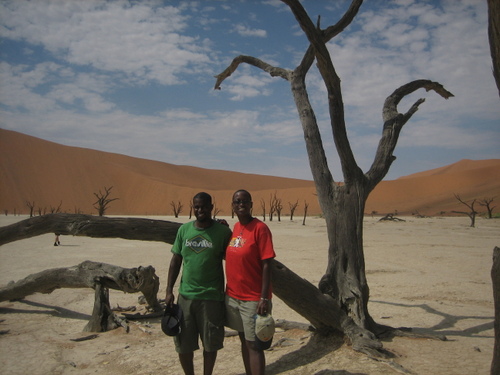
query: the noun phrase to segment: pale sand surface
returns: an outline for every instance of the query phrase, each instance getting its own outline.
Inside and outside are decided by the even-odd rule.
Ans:
[[[493,320],[494,312],[490,272],[493,248],[500,245],[500,220],[477,219],[477,228],[469,228],[469,218],[465,217],[425,218],[405,217],[406,222],[378,222],[378,218],[365,217],[364,241],[367,276],[371,293],[369,309],[375,320],[388,325],[413,327],[417,332],[447,336],[448,341],[402,338],[384,341],[384,347],[395,354],[394,362],[415,374],[489,374],[494,342]],[[94,295],[91,289],[64,289],[45,295],[32,295],[21,301],[0,303],[0,373],[9,374],[182,374],[171,339],[162,333],[157,319],[132,323],[128,334],[121,328],[101,334],[96,339],[79,342],[70,341],[90,334],[82,332],[92,311]],[[170,245],[135,241],[62,236],[60,247],[53,247],[54,236],[49,234],[0,246],[0,286],[46,269],[73,266],[85,260],[100,261],[125,267],[154,266],[161,280],[159,297],[163,298],[168,264],[170,260]],[[333,342],[313,342],[306,331],[276,332],[275,343],[283,339],[281,344],[266,352],[268,374],[399,374],[398,370],[382,361],[376,361],[354,351],[348,346]],[[324,272],[327,260],[326,226],[321,218],[308,218],[304,227],[301,220],[267,222],[273,233],[277,258],[295,272],[316,285]],[[219,352],[215,374],[243,374],[238,338],[226,338],[224,349]],[[274,297],[274,318],[302,322],[307,321]],[[111,306],[136,306],[138,295],[110,291]],[[195,358],[197,373],[202,373],[202,351],[196,351]],[[26,217],[2,216],[0,227]],[[174,220],[171,216],[158,219]],[[227,219],[232,226],[235,219]]]

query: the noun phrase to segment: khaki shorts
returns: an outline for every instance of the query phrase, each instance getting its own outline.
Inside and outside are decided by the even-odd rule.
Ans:
[[[181,331],[179,335],[174,337],[174,341],[177,352],[181,354],[192,352],[199,349],[198,337],[202,341],[204,350],[208,352],[213,352],[223,348],[224,334],[225,310],[223,301],[203,300],[190,300],[179,294],[178,303],[183,311],[183,319],[181,323]]]
[[[250,341],[256,341],[255,330],[255,319],[258,303],[258,301],[242,301],[226,295],[226,326],[239,332],[244,332],[245,340]],[[272,307],[271,301],[268,302],[269,313],[271,313]]]

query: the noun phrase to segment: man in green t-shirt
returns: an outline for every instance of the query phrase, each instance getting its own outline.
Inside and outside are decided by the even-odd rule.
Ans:
[[[212,219],[211,215],[213,208],[212,199],[209,194],[202,192],[193,197],[193,208],[196,220],[182,225],[179,229],[171,251],[173,253],[168,272],[168,284],[166,290],[166,305],[174,304],[173,288],[182,267],[182,274],[179,289],[178,303],[183,311],[183,317],[180,334],[174,337],[174,341],[181,365],[186,375],[194,375],[193,359],[195,350],[199,349],[198,337],[202,340],[204,351],[204,374],[212,374],[217,355],[217,351],[223,347],[224,333],[224,319],[225,307],[224,278],[222,261],[232,233],[229,227]]]

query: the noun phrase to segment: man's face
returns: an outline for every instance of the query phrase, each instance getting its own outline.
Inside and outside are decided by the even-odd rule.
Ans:
[[[251,212],[253,204],[249,195],[245,192],[237,192],[233,197],[233,201],[232,203],[234,212],[238,215],[251,215]]]
[[[193,200],[193,208],[196,219],[200,222],[205,222],[211,219],[211,212],[213,208],[213,205],[209,203],[205,200],[200,198],[197,198]]]

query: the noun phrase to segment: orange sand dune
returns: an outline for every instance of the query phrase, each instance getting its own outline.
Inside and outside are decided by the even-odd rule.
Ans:
[[[61,212],[97,213],[92,204],[96,201],[95,192],[104,191],[104,187],[113,187],[110,198],[120,198],[110,204],[107,215],[172,215],[171,202],[180,202],[185,206],[181,215],[188,214],[190,198],[199,191],[208,191],[214,198],[219,215],[230,215],[230,196],[236,189],[244,188],[250,191],[254,198],[254,210],[256,215],[262,214],[261,201],[268,203],[274,192],[283,202],[283,214],[289,215],[289,203],[300,203],[294,215],[299,218],[304,212],[304,201],[308,204],[308,215],[316,215],[320,213],[313,181],[259,175],[175,165],[87,149],[65,146],[12,131],[0,129],[0,210],[13,214],[25,214],[29,212],[26,202],[34,203],[36,212],[48,213],[60,206]],[[458,194],[465,200],[500,197],[500,159],[479,161],[463,160],[452,165],[380,183],[369,197],[365,213],[376,211],[380,214],[396,211],[401,214],[407,214],[417,211],[422,214],[431,215],[454,210],[464,211],[465,207],[455,199],[454,194]],[[477,205],[478,210],[484,209]]]

